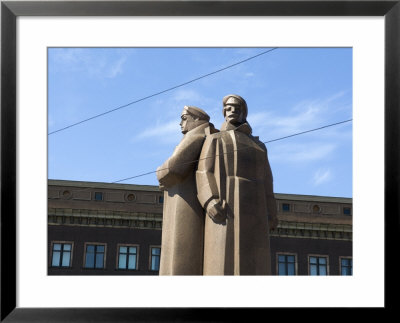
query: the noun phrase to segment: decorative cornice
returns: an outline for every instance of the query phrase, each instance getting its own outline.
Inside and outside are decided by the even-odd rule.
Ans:
[[[49,179],[48,184],[49,188],[54,186],[63,187],[73,187],[79,189],[85,188],[102,189],[111,189],[118,190],[137,191],[161,192],[158,186],[152,185],[146,185],[126,184],[114,183],[92,182],[80,181],[58,180],[53,180]],[[278,200],[305,201],[310,202],[342,203],[347,204],[352,204],[352,198],[323,196],[305,195],[293,194],[275,193],[275,198]]]
[[[85,226],[98,227],[125,228],[150,229],[157,229],[161,230],[162,226],[162,214],[152,213],[131,212],[113,211],[103,210],[105,211],[97,210],[76,209],[54,208],[48,208],[48,224],[52,225]]]
[[[84,188],[103,189],[127,190],[146,191],[157,192],[161,192],[158,186],[152,185],[146,185],[126,184],[114,183],[94,182],[80,181],[58,180],[54,180],[48,179],[48,187],[56,186],[63,187],[72,187],[80,189]]]
[[[58,208],[48,208],[48,225],[55,225],[78,226],[120,228],[151,229],[162,230],[162,214],[156,213],[128,212],[116,211]],[[339,240],[352,241],[352,226],[343,224],[306,223],[302,222],[297,222],[279,221],[277,229],[270,232],[271,237],[304,238],[312,239]]]
[[[352,241],[352,225],[338,224],[310,223],[292,222],[280,221],[278,225],[276,230],[270,232],[270,236],[273,237],[301,238],[329,240],[339,240]]]

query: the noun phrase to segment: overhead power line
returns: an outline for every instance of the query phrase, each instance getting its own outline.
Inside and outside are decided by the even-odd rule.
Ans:
[[[354,119],[349,119],[347,120],[346,120],[331,124],[305,131],[286,136],[278,138],[263,142],[265,144],[274,142],[297,136],[316,131],[335,126],[349,122],[353,120]],[[152,174],[157,172],[157,170],[153,171],[152,171],[145,173],[122,179],[112,182],[111,184],[119,183],[125,181],[144,176]],[[199,159],[179,164],[176,166],[191,164],[205,159],[220,156],[218,155],[214,156]],[[165,169],[161,169],[158,171],[166,170],[169,168],[163,168]],[[245,149],[248,147],[245,147],[241,149]],[[238,150],[235,150],[232,152],[240,150],[239,148]],[[223,153],[226,154],[228,153]]]
[[[331,127],[342,124],[353,121],[351,120],[353,119],[350,119],[346,120],[331,124],[320,127],[305,131],[286,136],[278,138],[263,142],[265,144],[297,136],[316,131]],[[112,182],[110,182],[110,184],[114,184],[140,177],[152,174],[157,172],[157,170],[153,171],[152,171],[145,173],[122,179]],[[215,156],[211,156],[211,157],[204,158],[191,161],[179,164],[177,165],[184,165],[194,163],[204,159],[211,158]],[[82,191],[90,190],[91,188],[89,187],[85,189]],[[166,170],[169,168],[165,168],[158,171],[164,170]],[[245,147],[241,149],[245,149],[248,147]],[[234,150],[236,151],[240,150],[239,148],[238,150]],[[228,153],[223,153],[226,154]]]
[[[148,99],[178,88],[215,74],[223,71],[258,57],[268,53],[279,48],[273,48],[268,50],[247,58],[247,59],[242,60],[233,64],[220,69],[201,76],[191,80],[172,87],[156,93],[147,96],[142,98],[123,105],[117,107],[99,114],[80,121],[72,124],[51,132],[47,134],[50,135],[60,132],[78,125],[92,120],[119,110]]]

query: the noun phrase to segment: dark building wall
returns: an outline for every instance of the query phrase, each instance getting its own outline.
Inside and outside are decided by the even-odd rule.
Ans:
[[[158,187],[126,184],[113,184],[66,181],[49,181],[48,202],[48,237],[49,259],[48,274],[53,275],[158,275],[158,271],[150,271],[150,246],[161,246],[163,199]],[[277,274],[277,253],[296,255],[296,275],[308,275],[308,255],[328,256],[328,275],[340,275],[340,257],[352,257],[352,199],[329,197],[281,194],[276,194],[279,225],[271,236],[271,254],[272,274]],[[73,255],[71,268],[51,268],[51,246],[53,241],[66,241],[73,242]],[[104,269],[84,269],[85,242],[106,244],[106,264]],[[137,270],[117,270],[118,244],[139,245]],[[96,199],[97,194],[101,192],[101,200]]]
[[[295,238],[275,237],[271,237],[270,241],[271,247],[271,260],[272,272],[275,276],[277,272],[277,254],[296,254],[297,270],[297,275],[309,275],[308,268],[308,255],[319,255],[328,257],[328,261],[329,275],[340,275],[340,257],[352,257],[352,241],[338,240],[309,239],[305,238]]]
[[[158,271],[150,271],[150,246],[161,246],[161,230],[147,229],[117,228],[112,229],[108,228],[51,225],[48,229],[48,250],[49,264],[51,264],[51,243],[54,241],[68,241],[73,242],[73,252],[71,268],[56,268],[49,266],[48,271],[48,275],[158,275]],[[271,258],[272,274],[277,275],[277,254],[296,254],[297,270],[296,275],[308,275],[308,255],[315,255],[328,256],[329,275],[340,275],[340,257],[352,257],[352,241],[276,237],[271,237]],[[104,269],[92,269],[84,268],[84,260],[85,242],[98,243],[104,243],[107,245],[106,252],[106,264]],[[138,245],[138,270],[117,270],[118,244]]]
[[[161,230],[147,229],[119,228],[109,229],[111,228],[87,227],[55,225],[48,226],[48,261],[49,265],[48,270],[48,275],[158,275],[158,271],[152,271],[149,269],[150,263],[150,246],[161,246]],[[51,262],[51,243],[54,241],[69,241],[73,242],[73,250],[71,268],[55,268],[50,266]],[[104,269],[92,269],[84,268],[84,260],[85,242],[100,243],[107,243],[105,260],[106,264]],[[117,249],[117,244],[131,244],[139,246],[138,257],[138,270],[117,270],[117,258],[118,254]]]

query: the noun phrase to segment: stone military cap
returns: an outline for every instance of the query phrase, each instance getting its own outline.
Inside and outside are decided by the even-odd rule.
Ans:
[[[229,98],[236,98],[240,103],[241,109],[243,113],[244,120],[246,120],[248,112],[247,104],[246,102],[241,96],[233,94],[229,94],[223,98],[223,106],[224,108]],[[224,118],[225,116],[225,110],[223,107],[223,112]]]
[[[199,118],[200,120],[204,120],[208,121],[210,120],[210,116],[203,110],[197,107],[191,106],[184,106],[184,110],[185,110],[190,114],[194,116]]]

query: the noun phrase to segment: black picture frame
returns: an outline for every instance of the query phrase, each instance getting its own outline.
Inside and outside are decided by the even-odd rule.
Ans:
[[[1,243],[1,322],[128,322],[211,321],[216,322],[237,320],[237,310],[244,311],[246,315],[270,315],[266,309],[239,309],[217,308],[210,309],[178,308],[66,308],[17,308],[16,273],[16,184],[16,138],[17,134],[16,121],[16,22],[17,16],[384,16],[385,20],[385,173],[385,204],[384,208],[385,218],[385,311],[394,308],[394,297],[389,289],[398,287],[398,273],[394,274],[392,268],[396,267],[393,262],[398,252],[397,241],[392,242],[399,230],[399,167],[400,163],[399,142],[400,74],[400,0],[367,0],[337,1],[333,0],[295,1],[261,0],[257,1],[40,1],[1,1]],[[375,153],[372,146],[371,154]],[[371,266],[373,261],[371,254]]]

